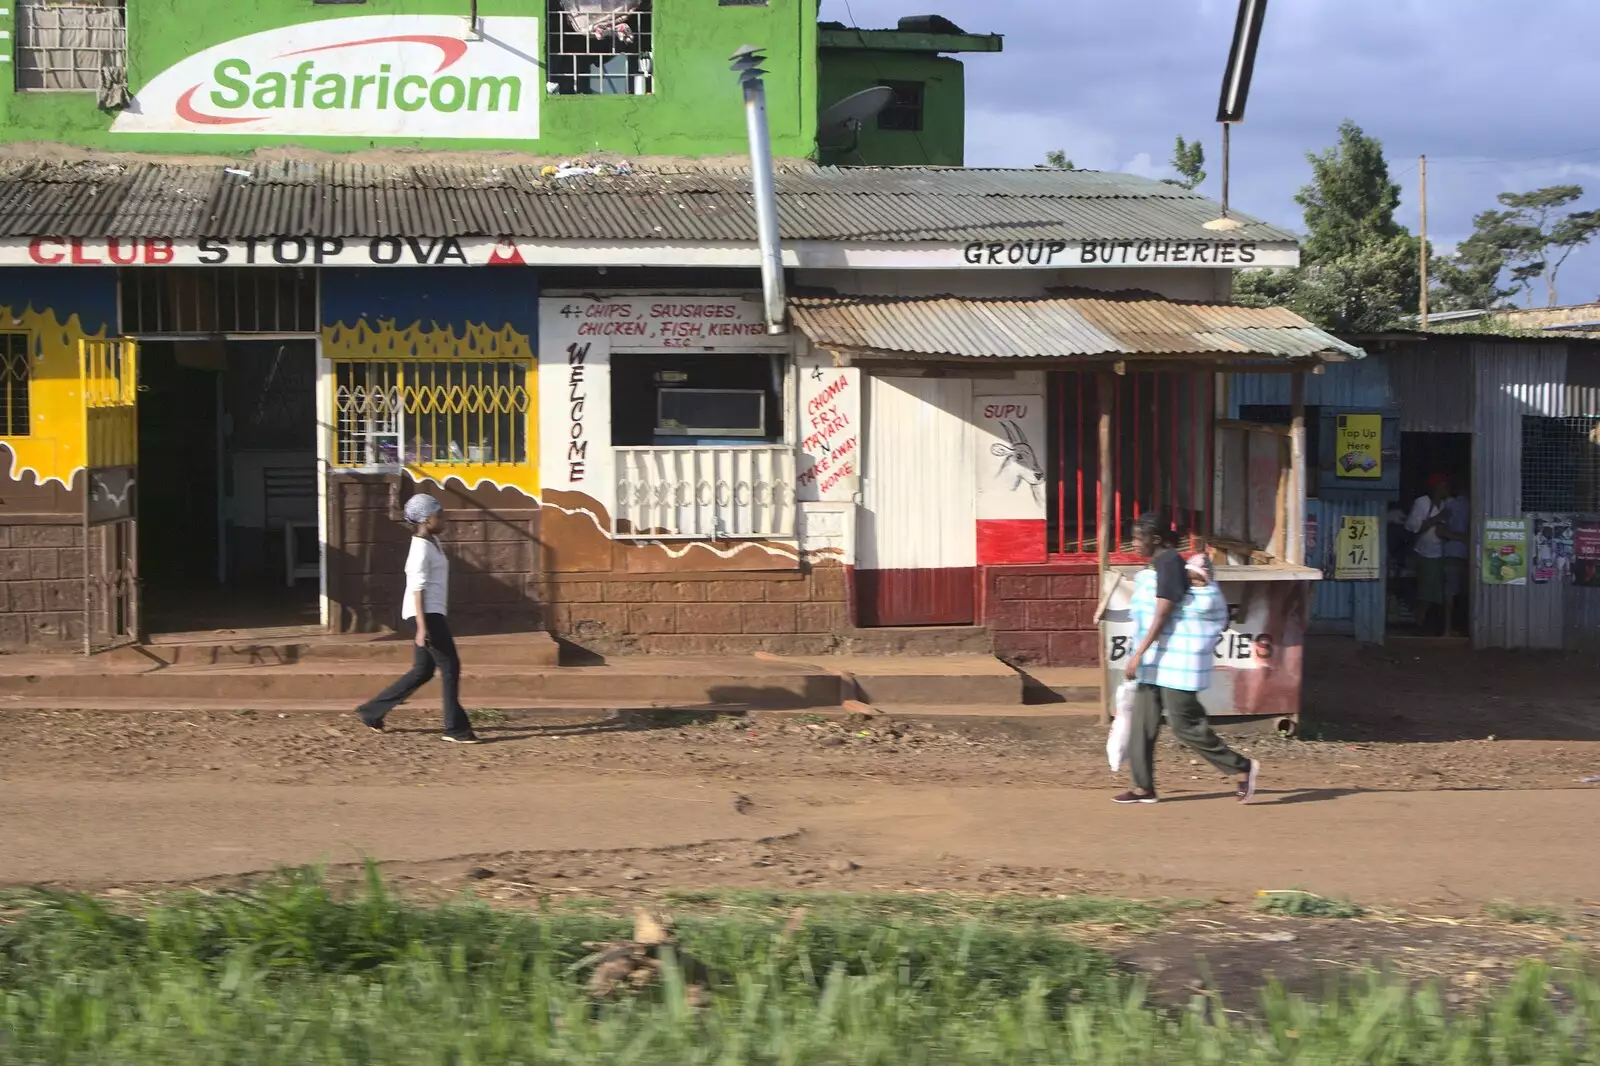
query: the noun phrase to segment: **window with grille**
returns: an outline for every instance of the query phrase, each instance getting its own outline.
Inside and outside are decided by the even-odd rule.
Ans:
[[[337,466],[356,468],[408,465],[517,465],[528,461],[528,364],[508,361],[335,362],[335,453]]]
[[[1159,508],[1192,544],[1208,535],[1211,488],[1213,376],[1205,373],[1133,371],[1117,376],[1110,397],[1112,482],[1108,485],[1113,557],[1131,553],[1133,524],[1142,512]],[[1047,449],[1047,543],[1051,556],[1096,557],[1098,552],[1100,406],[1096,373],[1054,372],[1048,378],[1049,445]]]
[[[27,436],[30,431],[30,414],[29,395],[31,376],[30,337],[27,333],[0,333],[0,436]]]
[[[877,120],[878,129],[886,131],[917,132],[923,131],[924,113],[925,83],[910,81],[884,81],[879,84],[893,91],[891,102],[879,113]]]
[[[15,85],[18,90],[106,91],[110,86],[125,85],[126,43],[124,0],[15,0]]]
[[[1523,512],[1600,512],[1600,418],[1524,416],[1522,425],[1521,498]]]
[[[193,268],[169,267],[156,270],[125,270],[120,275],[120,298],[122,333],[134,336],[152,336],[240,334],[314,334],[318,332],[316,275],[313,271],[294,268],[245,267],[231,268],[203,267]]]
[[[547,75],[552,92],[563,95],[613,94],[620,95],[645,95],[653,92],[653,21],[652,0],[547,0]]]

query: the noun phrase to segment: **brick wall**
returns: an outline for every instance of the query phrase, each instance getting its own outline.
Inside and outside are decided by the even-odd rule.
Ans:
[[[1034,566],[987,567],[984,571],[984,621],[992,630],[996,656],[1014,665],[1033,665],[1091,667],[1098,665],[1097,631],[1092,618],[1098,603],[1096,568],[1094,564],[1065,563]]]
[[[83,635],[84,556],[80,516],[38,516],[25,524],[0,524],[0,650],[53,650],[81,646]]]
[[[846,570],[840,565],[821,565],[809,570],[768,572],[678,573],[658,575],[571,575],[546,580],[544,595],[552,633],[598,653],[640,652],[676,655],[744,654],[762,650],[782,654],[823,654],[836,647],[849,626],[846,608]]]

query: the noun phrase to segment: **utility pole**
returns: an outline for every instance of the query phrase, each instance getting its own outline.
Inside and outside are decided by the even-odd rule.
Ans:
[[[1420,329],[1425,332],[1429,329],[1429,261],[1427,215],[1427,180],[1426,155],[1422,154],[1419,161],[1420,187],[1420,220],[1421,240],[1420,263],[1421,289],[1420,294],[1419,317]]]

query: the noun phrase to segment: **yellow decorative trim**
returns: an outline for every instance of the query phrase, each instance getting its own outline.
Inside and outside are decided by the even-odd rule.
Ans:
[[[106,326],[91,334],[84,331],[78,315],[72,314],[63,322],[51,308],[41,311],[0,306],[0,327],[29,332],[31,360],[29,394],[31,432],[28,436],[0,437],[12,454],[11,478],[16,481],[31,478],[39,484],[54,481],[69,489],[77,472],[85,466],[85,410],[82,395],[79,343],[85,339],[104,340],[107,336]]]
[[[488,485],[497,488],[514,488],[535,499],[539,492],[537,361],[530,337],[508,325],[497,330],[480,323],[467,323],[459,333],[452,327],[424,329],[419,321],[401,328],[394,320],[379,320],[375,328],[363,319],[352,325],[337,323],[322,330],[322,357],[334,362],[363,361],[408,362],[493,361],[525,363],[528,368],[524,395],[515,397],[515,405],[525,413],[527,449],[525,462],[515,464],[459,463],[407,464],[405,468],[415,480],[431,480],[441,485],[452,478],[473,489]],[[430,395],[429,407],[438,401]]]

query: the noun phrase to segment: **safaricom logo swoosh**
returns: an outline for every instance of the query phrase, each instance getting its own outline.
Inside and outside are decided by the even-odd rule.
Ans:
[[[522,97],[522,80],[514,75],[461,77],[443,74],[467,54],[469,43],[456,37],[422,34],[382,36],[299,49],[271,57],[276,60],[377,45],[419,44],[438,48],[441,60],[430,76],[411,74],[394,75],[391,63],[383,63],[371,74],[317,73],[315,60],[306,59],[291,72],[269,69],[256,72],[245,58],[224,58],[215,65],[206,98],[210,107],[224,112],[250,107],[258,111],[311,110],[326,112],[347,111],[418,111],[427,108],[444,113],[461,111],[518,112]],[[264,121],[271,116],[217,114],[197,107],[196,98],[209,84],[201,81],[183,92],[174,103],[176,113],[183,121],[202,126],[234,126]]]

